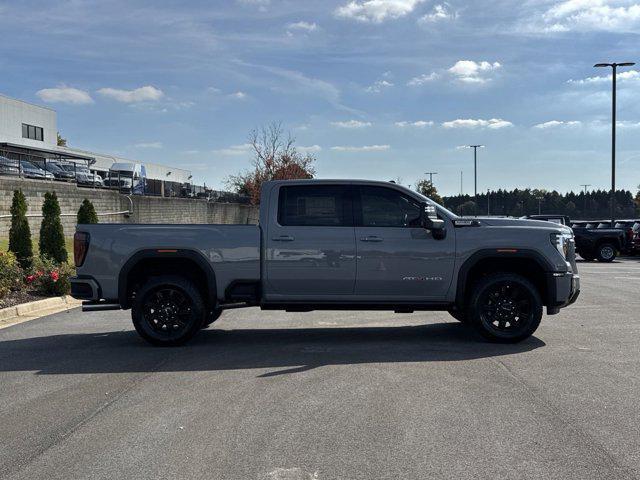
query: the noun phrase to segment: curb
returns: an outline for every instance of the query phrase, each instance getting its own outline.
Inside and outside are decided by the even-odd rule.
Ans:
[[[4,328],[55,313],[61,312],[67,310],[80,306],[82,302],[71,297],[72,296],[64,295],[66,296],[48,298],[18,305],[2,309],[0,309],[0,329]]]

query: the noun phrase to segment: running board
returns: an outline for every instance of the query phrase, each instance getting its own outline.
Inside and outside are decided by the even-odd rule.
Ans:
[[[82,307],[82,312],[90,312],[112,310],[120,310],[121,308],[120,304],[115,303],[111,303],[99,302],[100,303],[92,302],[83,302]]]

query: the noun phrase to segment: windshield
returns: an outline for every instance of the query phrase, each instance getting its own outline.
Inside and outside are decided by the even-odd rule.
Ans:
[[[21,164],[23,168],[23,169],[28,170],[38,171],[41,170],[39,167],[32,163],[27,161],[22,161]]]

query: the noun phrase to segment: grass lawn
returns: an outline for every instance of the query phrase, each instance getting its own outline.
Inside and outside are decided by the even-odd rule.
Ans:
[[[70,262],[72,262],[73,256],[73,237],[65,237],[65,244]],[[7,251],[9,242],[8,238],[0,238],[0,251]],[[32,237],[33,251],[35,256],[39,253],[38,243],[38,238]]]

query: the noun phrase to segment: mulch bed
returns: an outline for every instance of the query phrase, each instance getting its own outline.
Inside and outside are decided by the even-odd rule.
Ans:
[[[0,308],[4,308],[13,306],[25,303],[44,299],[48,297],[31,290],[24,290],[22,291],[11,292],[5,297],[0,300]]]

